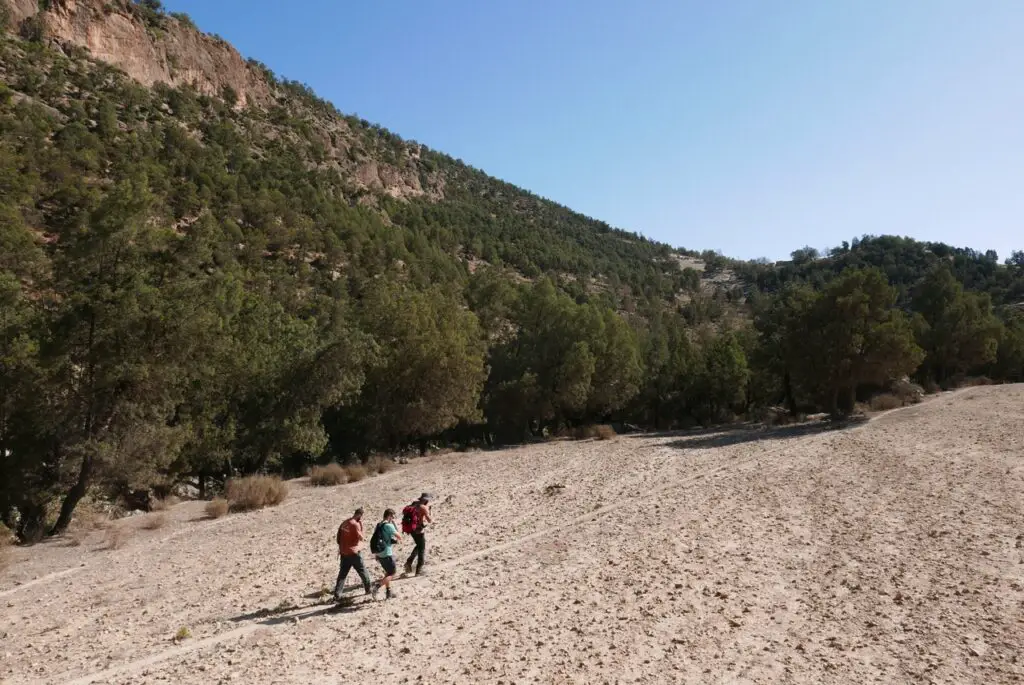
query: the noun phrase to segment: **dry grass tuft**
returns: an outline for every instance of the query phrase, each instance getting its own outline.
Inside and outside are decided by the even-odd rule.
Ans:
[[[392,470],[396,465],[392,459],[386,456],[375,456],[369,460],[367,465],[371,473],[380,474],[384,474]]]
[[[123,526],[113,526],[107,530],[104,540],[104,548],[110,550],[116,550],[122,548],[127,541],[128,537],[126,530]]]
[[[871,398],[870,405],[871,411],[887,411],[904,406],[904,401],[897,395],[890,393],[884,393]]]
[[[178,498],[172,495],[165,498],[153,498],[150,502],[150,511],[156,512],[168,510],[171,507],[181,502]]]
[[[174,642],[180,642],[188,639],[192,637],[191,631],[186,627],[183,626],[178,630],[173,639]]]
[[[615,438],[617,434],[610,425],[588,425],[577,427],[573,433],[574,437],[578,440],[592,439],[603,440],[609,440]]]
[[[149,514],[151,515],[145,516],[141,524],[141,527],[146,530],[156,530],[165,526],[167,522],[167,517],[163,514]]]
[[[229,504],[227,500],[223,498],[217,498],[208,502],[205,507],[205,513],[208,518],[215,519],[225,516],[229,510]]]
[[[348,482],[348,475],[345,469],[340,465],[336,463],[332,463],[325,466],[314,466],[309,471],[309,480],[311,485],[316,486],[337,486]]]
[[[70,529],[75,532],[86,532],[106,529],[110,525],[112,518],[112,514],[103,510],[94,503],[88,503],[77,508],[71,523]]]
[[[348,477],[349,482],[357,482],[366,478],[368,474],[366,467],[359,465],[350,465],[345,467],[345,471]]]
[[[226,496],[231,511],[249,511],[277,505],[286,499],[288,492],[288,486],[277,476],[251,476],[229,481],[226,492]]]

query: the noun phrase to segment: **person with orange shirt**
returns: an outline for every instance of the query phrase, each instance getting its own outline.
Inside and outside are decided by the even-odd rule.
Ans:
[[[371,583],[363,562],[360,552],[364,538],[362,523],[363,509],[359,507],[350,518],[345,520],[339,527],[336,537],[340,559],[340,568],[333,595],[336,601],[341,600],[345,580],[350,570],[354,569],[361,579],[366,595],[371,595]]]

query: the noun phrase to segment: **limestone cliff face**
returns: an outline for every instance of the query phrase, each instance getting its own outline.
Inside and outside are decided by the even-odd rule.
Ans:
[[[0,0],[0,5],[5,1],[9,8],[13,26],[16,26],[29,17],[35,14],[38,10],[38,0]]]
[[[191,26],[171,17],[164,17],[159,28],[148,26],[130,1],[122,0],[48,0],[46,10],[40,10],[38,0],[0,0],[8,4],[14,24],[19,24],[27,18],[38,14],[47,39],[87,48],[94,57],[120,68],[147,87],[161,81],[172,86],[194,84],[200,92],[218,96],[227,85],[236,91],[241,105],[266,103],[271,97],[270,89],[257,69],[250,67],[237,51],[225,42],[202,33]]]
[[[85,48],[94,58],[117,67],[147,87],[161,82],[174,87],[192,84],[199,92],[220,97],[228,86],[238,95],[238,107],[252,106],[264,108],[283,103],[287,97],[260,67],[251,65],[230,45],[220,38],[203,33],[189,22],[172,16],[150,12],[132,0],[0,0],[7,7],[12,31],[23,30],[29,21],[41,26],[44,40]],[[328,164],[349,179],[355,187],[401,199],[420,197],[438,200],[444,196],[444,179],[442,174],[435,172],[420,175],[418,150],[410,145],[399,165],[390,164],[367,151],[360,151],[353,132],[344,119],[316,114],[310,122],[314,131],[322,137]],[[275,131],[264,130],[263,134],[274,137]]]

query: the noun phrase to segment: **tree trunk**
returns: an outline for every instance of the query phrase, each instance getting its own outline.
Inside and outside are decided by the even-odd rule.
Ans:
[[[51,536],[65,532],[69,525],[75,508],[86,493],[94,468],[94,459],[92,454],[87,452],[83,457],[82,463],[77,481],[68,492],[63,501],[58,519],[50,531]]]
[[[198,475],[198,492],[199,498],[203,500],[206,499],[207,489],[207,475],[205,471],[201,471]]]
[[[789,370],[787,369],[784,374],[783,384],[784,382],[785,403],[787,409],[791,415],[795,415],[797,412],[797,408],[793,391],[791,377]]]
[[[839,406],[838,408],[839,401],[840,387],[834,387],[830,395],[829,408],[829,412],[831,416],[839,416]]]

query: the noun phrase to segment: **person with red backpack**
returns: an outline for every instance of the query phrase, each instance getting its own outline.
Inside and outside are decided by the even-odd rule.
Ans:
[[[416,576],[420,575],[425,562],[426,542],[424,530],[425,525],[432,522],[429,505],[430,499],[428,493],[423,493],[419,498],[403,508],[402,515],[402,531],[412,537],[415,543],[415,547],[405,564],[404,570],[406,575],[412,573],[414,561],[416,563]]]
[[[358,508],[351,517],[343,522],[339,527],[336,537],[340,559],[340,567],[333,595],[336,601],[341,600],[345,580],[350,570],[355,569],[361,580],[367,596],[371,594],[371,584],[361,556],[360,550],[364,537],[362,523],[363,508]]]

